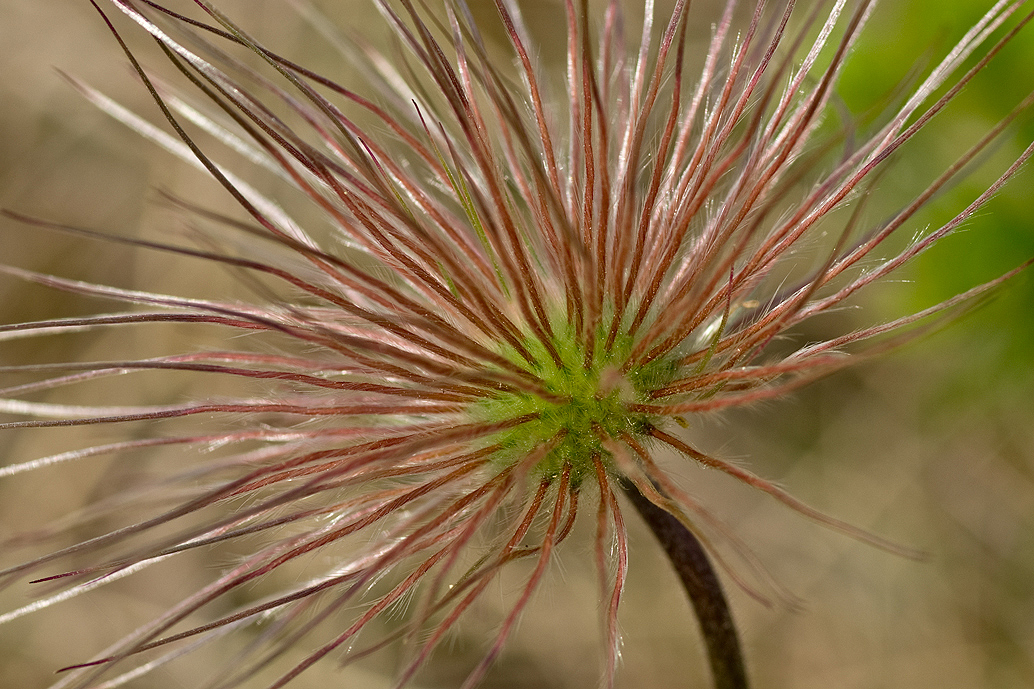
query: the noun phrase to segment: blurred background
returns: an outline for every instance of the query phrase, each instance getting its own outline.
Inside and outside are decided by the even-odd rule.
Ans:
[[[802,610],[761,606],[726,581],[755,686],[770,688],[966,687],[1003,689],[1034,686],[1034,277],[1016,277],[978,311],[897,352],[812,385],[784,400],[703,420],[692,431],[706,450],[743,463],[831,515],[927,552],[922,563],[886,554],[826,530],[718,476],[669,462],[686,486],[748,542],[781,583],[803,600]],[[119,234],[169,238],[177,214],[157,202],[157,190],[167,190],[203,206],[232,209],[232,202],[216,184],[86,103],[57,72],[65,71],[157,122],[157,111],[87,0],[0,0],[0,207]],[[0,689],[29,689],[50,684],[55,668],[84,659],[196,588],[224,563],[186,556],[175,567],[0,626]],[[962,228],[890,283],[868,293],[863,308],[825,319],[809,337],[885,320],[928,306],[994,277],[1034,256],[1034,181],[1028,168]],[[589,687],[598,683],[600,633],[590,526],[565,546],[511,643],[484,683],[484,687]],[[709,687],[694,619],[660,550],[629,509],[631,570],[622,607],[623,659],[619,687]],[[165,256],[57,235],[0,218],[0,262],[53,275],[189,296],[244,296],[232,275]],[[886,207],[871,212],[875,222],[909,199],[1034,88],[1034,28],[1027,28],[900,159],[884,179]],[[860,112],[908,76],[910,67],[936,61],[991,4],[980,0],[908,0],[879,6],[842,79],[841,95],[848,110]],[[78,465],[0,481],[0,539],[25,531],[103,493],[104,467]],[[220,4],[272,49],[348,83],[349,71],[283,0],[237,0]],[[81,335],[0,342],[0,363],[111,359],[156,349],[148,334],[125,331],[113,335]],[[940,197],[902,233],[904,238],[947,221],[992,182],[1034,138],[1034,118],[1026,115],[964,181]],[[421,687],[459,687],[498,622],[506,587],[481,606],[421,675]],[[112,305],[62,294],[0,275],[0,323],[101,312]],[[0,432],[0,466],[67,448],[124,437],[125,428],[56,433]],[[324,662],[292,686],[389,687],[393,658],[386,654],[342,671]],[[365,0],[321,1],[329,19],[377,41],[386,33]],[[522,2],[546,62],[560,58],[556,1]],[[110,404],[180,398],[193,392],[187,381],[177,390],[111,388]],[[208,345],[192,330],[170,330],[158,349],[175,352]],[[147,677],[141,687],[194,687],[188,667]],[[693,40],[706,40],[718,10],[699,2]],[[26,603],[27,587],[0,591],[0,613]],[[153,48],[136,34],[133,43],[154,59]],[[220,661],[218,652],[205,651],[196,663]],[[273,181],[257,179],[258,187],[274,191]],[[659,17],[674,3],[658,2]],[[0,552],[0,565],[18,560]],[[76,403],[72,389],[58,398]]]

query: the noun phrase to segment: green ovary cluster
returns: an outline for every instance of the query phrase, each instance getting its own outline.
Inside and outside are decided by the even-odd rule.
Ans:
[[[524,392],[506,392],[480,403],[478,416],[494,423],[528,415],[536,417],[492,438],[502,447],[495,455],[500,464],[517,464],[547,444],[556,443],[555,447],[538,462],[533,472],[547,478],[556,476],[570,464],[572,481],[577,483],[596,472],[596,457],[609,469],[613,459],[604,446],[603,438],[620,439],[623,435],[642,436],[652,421],[649,415],[631,411],[628,405],[645,400],[648,389],[662,380],[670,378],[671,372],[663,363],[629,374],[620,373],[620,364],[626,360],[630,346],[619,340],[606,355],[599,356],[586,368],[584,351],[571,336],[558,336],[553,342],[561,361],[559,368],[542,344],[529,338],[528,347],[534,357],[533,372],[549,395],[542,396]],[[597,352],[604,351],[600,341]]]

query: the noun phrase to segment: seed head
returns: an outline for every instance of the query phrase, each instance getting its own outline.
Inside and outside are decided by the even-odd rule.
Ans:
[[[915,233],[914,216],[994,142],[1032,102],[1026,99],[902,209],[874,223],[865,211],[903,145],[929,125],[1031,17],[1016,18],[1021,2],[999,1],[928,73],[849,126],[837,115],[836,82],[874,7],[872,2],[760,2],[741,20],[731,0],[717,19],[701,63],[687,57],[687,29],[699,19],[679,0],[667,21],[656,21],[648,1],[640,39],[626,42],[623,14],[615,0],[598,16],[585,1],[556,3],[556,18],[566,25],[565,67],[543,67],[515,0],[494,2],[512,62],[503,61],[464,1],[378,0],[396,44],[379,52],[360,37],[330,39],[367,79],[366,90],[353,90],[264,47],[206,0],[179,9],[141,0],[113,0],[99,11],[161,112],[163,129],[70,77],[87,99],[175,154],[202,167],[236,202],[246,219],[165,194],[187,223],[207,228],[197,245],[113,236],[5,212],[26,225],[177,255],[238,271],[253,300],[191,299],[80,282],[9,267],[3,271],[41,285],[123,304],[119,312],[0,326],[0,338],[175,324],[225,332],[222,347],[124,360],[2,367],[32,380],[1,389],[0,411],[30,418],[0,424],[2,430],[147,422],[146,433],[5,467],[0,476],[101,457],[135,457],[165,446],[182,448],[182,460],[149,489],[134,488],[40,534],[57,539],[87,523],[96,533],[2,572],[5,583],[33,577],[44,597],[0,618],[4,621],[114,582],[167,559],[230,546],[237,558],[197,591],[99,655],[62,673],[57,687],[118,686],[231,631],[253,628],[253,637],[211,686],[261,683],[280,688],[327,655],[350,661],[397,642],[406,650],[396,684],[406,685],[503,570],[519,559],[532,564],[465,688],[477,684],[499,653],[582,511],[593,515],[606,641],[605,682],[612,685],[618,654],[617,610],[629,565],[621,487],[632,487],[695,534],[733,580],[761,601],[780,592],[742,542],[657,463],[663,453],[718,470],[823,524],[893,552],[906,550],[815,510],[753,472],[697,450],[683,429],[701,414],[781,397],[803,384],[916,336],[1008,279],[1010,273],[927,310],[822,341],[799,344],[784,336],[891,275],[970,218],[1034,152],[1032,146],[951,220],[890,249],[891,236]],[[32,401],[34,394],[106,377],[148,373],[241,381],[242,394],[197,396],[158,406],[86,407]],[[153,77],[108,15],[113,7],[148,33],[179,74],[176,84]],[[258,191],[213,147],[198,145],[205,131],[284,184],[276,196]],[[284,210],[300,197],[317,210],[311,228]]]

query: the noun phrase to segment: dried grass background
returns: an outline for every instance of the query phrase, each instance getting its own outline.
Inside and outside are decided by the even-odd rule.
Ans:
[[[1026,274],[1007,286],[992,303],[948,329],[892,355],[811,386],[787,400],[702,420],[695,429],[706,449],[739,461],[835,516],[928,551],[926,563],[898,559],[812,525],[789,511],[719,476],[682,467],[683,483],[736,529],[784,584],[804,600],[805,610],[767,609],[729,588],[755,686],[769,688],[1034,687],[1034,278]],[[204,205],[230,209],[232,202],[216,185],[89,106],[53,69],[64,69],[135,110],[152,117],[156,111],[86,0],[0,0],[0,207],[117,233],[148,235],[173,224],[173,213],[155,202],[160,188]],[[129,628],[177,601],[204,580],[200,573],[231,561],[189,555],[83,598],[0,627],[0,689],[46,687],[58,666],[83,660]],[[565,545],[519,631],[483,685],[487,688],[592,687],[598,682],[599,630],[590,537]],[[912,282],[889,284],[871,295],[864,312],[839,313],[833,330],[924,307],[1034,256],[1034,178],[1028,168],[973,222],[911,269]],[[651,535],[630,516],[632,565],[621,614],[624,642],[619,687],[707,687],[708,683],[694,621],[682,592]],[[62,237],[2,220],[0,262],[85,280],[193,296],[245,294],[227,272],[169,257]],[[903,75],[904,65],[949,44],[986,9],[981,1],[896,0],[879,7],[841,89],[848,104],[869,102]],[[936,137],[923,137],[887,178],[906,198],[1034,86],[1034,30],[1028,29],[946,115]],[[21,532],[136,478],[86,463],[0,482],[0,537]],[[349,75],[280,0],[224,2],[227,12],[280,53],[348,83]],[[459,685],[505,606],[505,584],[461,626],[462,634],[437,652],[417,685],[442,688]],[[81,336],[3,343],[0,362],[114,358],[140,350],[139,334],[126,330],[117,336]],[[84,313],[106,306],[0,277],[0,323]],[[80,429],[62,433],[8,432],[0,435],[0,465],[99,440],[148,433],[144,426]],[[301,676],[295,687],[389,687],[393,660],[389,653],[340,672],[328,662]],[[384,30],[365,0],[324,0],[320,4],[342,27],[355,26],[375,38]],[[190,388],[162,389],[113,383],[112,403],[157,403],[190,395]],[[993,178],[980,170],[922,217],[930,223],[960,207]],[[524,3],[548,61],[551,1]],[[1012,160],[1034,135],[1029,116],[987,164]],[[191,675],[162,671],[139,686],[193,687]],[[201,345],[194,334],[170,327],[163,352]],[[0,593],[0,610],[24,604],[27,585]],[[694,12],[709,19],[693,30],[705,38],[714,13],[702,4]],[[196,663],[218,662],[215,649],[197,654]],[[176,461],[173,453],[147,461]]]

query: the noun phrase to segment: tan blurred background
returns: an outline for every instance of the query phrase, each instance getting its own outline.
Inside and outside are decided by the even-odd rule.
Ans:
[[[816,384],[785,401],[729,414],[693,429],[707,449],[746,464],[828,513],[930,553],[921,564],[885,554],[818,527],[719,477],[675,464],[687,487],[729,522],[787,588],[804,600],[803,611],[763,607],[728,585],[756,688],[1017,688],[1034,686],[1034,279],[1023,275],[990,304],[947,330],[883,359]],[[212,182],[86,104],[54,70],[66,70],[140,113],[155,117],[156,111],[87,0],[0,0],[0,207],[121,234],[161,236],[174,214],[154,203],[157,189],[169,190],[203,205],[231,208],[231,201]],[[189,558],[150,577],[0,627],[0,689],[46,687],[56,667],[83,659],[196,587],[223,563]],[[561,688],[597,685],[600,637],[589,527],[579,542],[567,543],[512,643],[484,683],[485,687]],[[890,285],[871,295],[866,310],[823,320],[814,336],[928,306],[1034,256],[1034,182],[1028,169],[961,233],[914,267],[910,282]],[[694,620],[658,548],[629,510],[632,566],[621,615],[624,638],[619,687],[708,687]],[[50,234],[0,218],[0,262],[68,277],[195,296],[236,294],[232,276],[166,257]],[[904,67],[925,54],[939,55],[982,12],[982,3],[908,0],[880,8],[843,81],[847,106],[860,108],[904,76]],[[907,199],[1034,86],[1034,30],[1030,29],[920,144],[886,179]],[[0,537],[23,530],[86,500],[82,487],[104,478],[103,467],[76,467],[0,482]],[[237,0],[223,6],[276,50],[346,80],[350,77],[282,1]],[[121,332],[118,338],[91,335],[1,343],[0,362],[109,358],[176,347],[194,332],[172,330],[163,344],[139,340],[147,333]],[[490,598],[422,675],[422,687],[458,687],[497,622],[500,594]],[[0,323],[95,312],[111,305],[59,294],[0,275]],[[951,217],[1034,138],[1029,116],[971,179],[937,202],[906,234]],[[24,460],[64,447],[121,437],[117,428],[78,434],[0,433],[0,465]],[[391,654],[339,673],[331,661],[302,676],[294,687],[389,687]],[[333,19],[377,39],[382,24],[364,0],[323,1]],[[114,404],[188,395],[191,390],[112,390]],[[148,677],[140,687],[195,687],[187,668]],[[551,2],[536,0],[532,25],[551,46]],[[0,612],[24,604],[25,586],[0,592]],[[715,13],[702,7],[704,33]],[[218,653],[206,652],[196,662],[219,661]]]

